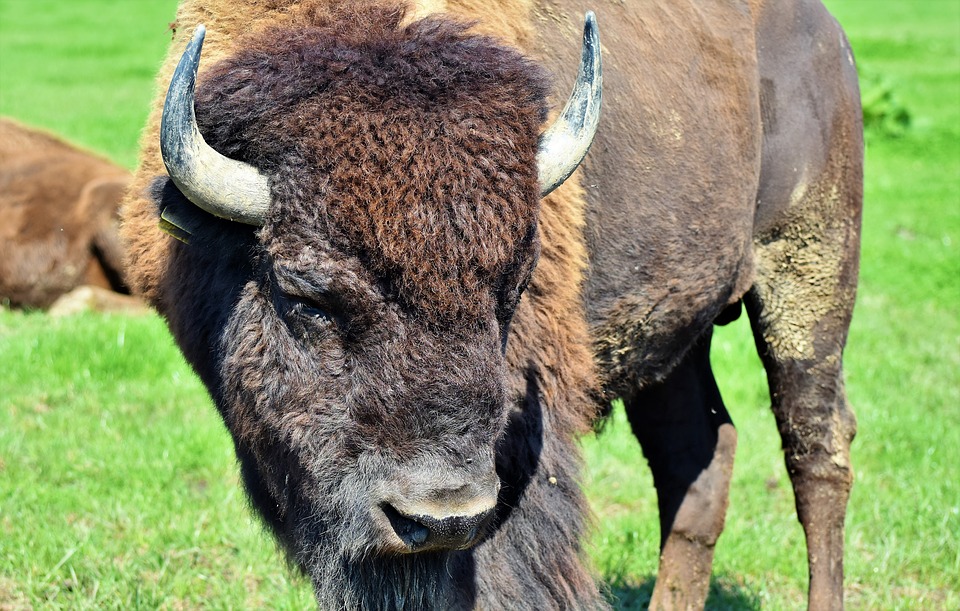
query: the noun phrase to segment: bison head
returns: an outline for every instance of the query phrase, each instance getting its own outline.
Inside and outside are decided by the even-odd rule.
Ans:
[[[513,400],[504,353],[511,319],[534,268],[539,250],[537,222],[540,196],[564,180],[581,160],[592,137],[599,101],[598,45],[592,17],[588,15],[581,80],[560,119],[541,137],[547,86],[541,71],[518,53],[442,19],[423,20],[404,27],[395,14],[330,25],[273,30],[248,41],[238,53],[210,69],[195,96],[194,83],[204,32],[199,27],[175,74],[165,106],[161,142],[169,176],[158,179],[153,195],[167,230],[189,243],[173,245],[161,307],[185,354],[209,388],[233,437],[251,500],[287,548],[314,579],[320,597],[333,606],[363,606],[370,596],[419,596],[449,603],[458,595],[435,585],[418,589],[410,585],[423,566],[436,578],[469,569],[469,549],[497,525],[500,485],[494,462]]]

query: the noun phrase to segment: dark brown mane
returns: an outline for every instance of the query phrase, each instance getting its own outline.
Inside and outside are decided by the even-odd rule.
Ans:
[[[478,309],[491,307],[476,291],[489,280],[509,272],[520,248],[526,253],[536,247],[533,230],[540,205],[535,163],[539,128],[545,117],[545,78],[534,64],[487,38],[468,34],[464,25],[441,19],[427,19],[400,27],[402,13],[378,10],[338,20],[335,25],[319,22],[272,30],[252,41],[237,55],[213,68],[197,96],[198,121],[210,143],[231,158],[243,159],[272,176],[276,203],[265,235],[323,231],[340,252],[360,258],[373,273],[393,286],[401,300],[431,321],[478,319]],[[433,259],[445,262],[440,266],[426,264]]]

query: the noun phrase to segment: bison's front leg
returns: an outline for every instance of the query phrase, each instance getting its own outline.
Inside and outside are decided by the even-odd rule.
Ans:
[[[843,562],[845,514],[853,479],[850,457],[850,447],[856,428],[854,416],[844,398],[842,377],[839,365],[814,365],[793,362],[779,364],[770,372],[772,403],[783,443],[786,464],[795,494],[797,515],[806,536],[809,567],[809,610],[843,609]]]
[[[709,329],[663,382],[650,385],[625,401],[629,420],[652,470],[658,495],[661,530],[661,555],[656,585],[650,605],[651,609],[692,609],[703,608],[708,591],[715,545],[723,529],[736,444],[736,432],[723,404],[709,364],[710,333]]]

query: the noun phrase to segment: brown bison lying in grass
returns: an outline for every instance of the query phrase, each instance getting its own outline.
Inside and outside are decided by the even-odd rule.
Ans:
[[[170,92],[154,109],[132,193],[123,210],[134,284],[163,315],[187,358],[208,388],[231,434],[251,502],[296,563],[312,578],[321,609],[584,609],[605,605],[583,556],[585,513],[576,436],[588,431],[610,397],[621,397],[651,467],[660,499],[663,548],[653,607],[702,606],[716,542],[723,527],[736,435],[709,368],[711,326],[734,317],[745,302],[764,363],[809,551],[811,608],[842,607],[843,517],[852,479],[848,450],[856,425],[844,397],[841,361],[856,286],[861,198],[862,133],[855,67],[842,31],[819,3],[811,0],[691,0],[607,2],[572,0],[426,0],[401,4],[387,0],[186,0],[178,11],[178,34],[160,78]],[[594,134],[601,89],[597,32],[589,18],[581,57],[576,56],[581,14],[594,8],[604,29],[603,118],[583,170],[552,192],[578,165]],[[560,118],[548,121],[549,108],[559,108],[576,72],[577,86]]]
[[[119,205],[130,178],[129,172],[100,157],[78,148],[42,131],[27,127],[7,118],[0,118],[0,301],[14,307],[47,308],[63,295],[84,284],[123,293],[129,293],[124,277],[122,248],[117,234]]]

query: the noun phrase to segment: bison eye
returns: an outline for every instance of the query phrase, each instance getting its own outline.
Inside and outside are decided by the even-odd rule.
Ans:
[[[295,307],[297,308],[299,314],[316,320],[321,319],[333,321],[330,314],[320,307],[309,303],[299,302]]]
[[[340,324],[343,317],[329,306],[311,300],[300,298],[290,298],[291,308],[291,313],[301,317],[317,321],[334,322]]]
[[[277,305],[277,311],[291,322],[326,325],[331,323],[345,329],[347,319],[333,301],[327,302],[281,291]]]

